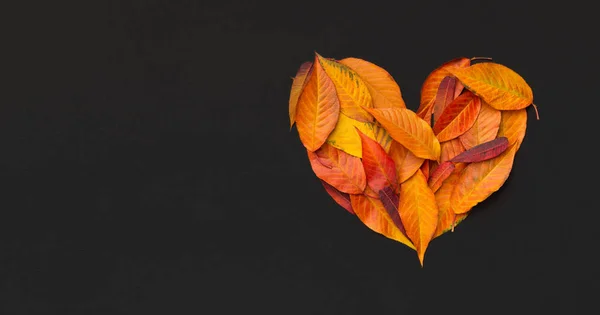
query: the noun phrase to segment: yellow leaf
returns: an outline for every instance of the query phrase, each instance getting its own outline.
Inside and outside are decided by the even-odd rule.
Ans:
[[[447,70],[461,81],[465,87],[481,98],[492,107],[498,110],[516,110],[525,108],[533,102],[533,93],[530,87],[521,76],[511,69],[501,64],[490,62],[486,62],[476,64],[466,68],[448,68]]]
[[[357,73],[366,85],[372,97],[374,108],[387,108],[394,107],[407,108],[402,98],[401,91],[398,85],[391,75],[384,69],[370,62],[356,58],[345,58],[339,62],[349,67]]]
[[[426,122],[409,109],[398,108],[370,109],[366,108],[389,133],[391,137],[412,152],[415,156],[426,159],[438,160],[440,156],[440,145],[431,128]]]
[[[357,128],[367,136],[373,140],[377,140],[374,131],[374,124],[358,121],[350,118],[344,114],[340,114],[337,124],[325,142],[347,153],[357,157],[362,158],[362,150],[361,139],[355,128]]]
[[[355,71],[344,65],[336,61],[324,58],[317,54],[317,58],[325,71],[334,83],[340,103],[341,112],[351,118],[365,122],[373,122],[373,117],[362,107],[372,107],[372,98],[366,85]]]
[[[399,208],[400,217],[405,228],[408,236],[415,246],[421,265],[423,265],[425,251],[436,230],[438,219],[438,209],[434,194],[429,187],[425,178],[420,169],[410,178],[400,185]]]

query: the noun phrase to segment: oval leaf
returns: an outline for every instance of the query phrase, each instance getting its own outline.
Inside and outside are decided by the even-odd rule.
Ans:
[[[315,151],[321,147],[329,135],[335,127],[339,116],[340,106],[334,84],[322,68],[319,63],[315,63],[310,77],[299,98],[296,110],[296,124],[300,139],[304,146],[310,151]]]
[[[360,158],[362,157],[362,147],[360,137],[356,130],[357,128],[371,139],[376,139],[376,136],[374,132],[374,124],[358,121],[350,118],[344,114],[340,114],[337,124],[325,142],[347,153]]]
[[[412,241],[416,248],[421,265],[423,265],[425,251],[436,230],[438,219],[438,210],[434,194],[429,187],[425,178],[421,171],[418,171],[409,179],[400,185],[400,196],[399,213],[408,236]]]
[[[373,117],[363,109],[363,107],[372,107],[372,98],[366,85],[358,75],[358,74],[348,67],[336,61],[324,58],[317,54],[317,59],[327,74],[332,80],[335,86],[339,100],[341,112],[351,118],[359,121],[368,122],[373,122]]]
[[[290,93],[289,102],[289,108],[290,128],[292,127],[295,121],[297,103],[303,89],[309,77],[310,71],[312,67],[313,62],[304,62],[299,68],[293,80]]]
[[[428,180],[428,184],[431,189],[434,193],[440,188],[442,184],[450,175],[454,171],[455,167],[454,163],[449,161],[445,161],[440,164],[436,168],[430,175]]]
[[[484,161],[495,157],[499,155],[505,151],[508,147],[508,139],[505,137],[500,137],[495,139],[476,146],[470,149],[465,151],[451,159],[451,161],[456,163],[459,162],[471,163]]]
[[[533,102],[533,93],[530,87],[521,76],[511,69],[501,64],[489,62],[478,63],[466,68],[448,68],[448,71],[462,82],[466,88],[480,97],[493,108],[500,110],[516,110],[525,108]]]
[[[396,172],[393,160],[388,156],[382,147],[374,140],[368,137],[361,132],[357,130],[360,136],[362,144],[362,162],[366,176],[367,184],[375,193],[387,186],[397,187]]]
[[[352,207],[358,218],[368,227],[372,230],[386,237],[397,241],[407,246],[412,249],[416,248],[409,239],[395,226],[380,200],[376,198],[371,198],[364,194],[354,194],[350,196]]]
[[[456,98],[454,97],[457,79],[451,76],[446,76],[440,83],[434,102],[433,109],[433,126],[441,115],[444,109]]]
[[[326,191],[333,199],[334,201],[345,209],[352,214],[354,214],[354,212],[351,205],[350,196],[349,194],[341,192],[334,187],[330,185],[326,182],[322,180],[320,180]]]
[[[342,192],[353,194],[359,194],[363,192],[366,186],[366,177],[361,160],[342,151],[328,144],[324,144],[320,149],[314,152],[308,151],[308,155],[311,166],[317,177],[331,185]]]
[[[451,207],[450,198],[453,190],[465,165],[464,163],[458,163],[452,173],[435,193],[436,202],[438,206],[438,223],[434,234],[434,238],[439,236],[448,231],[453,231],[454,227],[464,220],[469,213],[455,214]]]
[[[440,156],[440,145],[431,128],[424,120],[418,117],[415,113],[408,109],[396,108],[387,108],[385,109],[367,109],[376,119],[389,133],[392,138],[411,151],[415,156],[426,159],[437,160]]]
[[[459,139],[456,138],[451,140],[447,141],[441,143],[441,156],[440,161],[442,162],[450,160],[456,156],[460,154],[465,151],[465,149]]]
[[[416,156],[411,152],[399,143],[395,141],[392,141],[389,152],[388,154],[393,161],[396,168],[396,177],[399,184],[405,181],[409,178],[420,168],[424,161],[424,159]]]
[[[501,119],[501,112],[491,107],[482,101],[481,107],[478,115],[472,127],[459,137],[459,138],[466,150],[482,143],[495,139],[497,135]]]
[[[469,164],[463,171],[451,195],[451,202],[453,210],[456,214],[465,213],[480,202],[484,200],[501,187],[509,176],[513,163],[517,145],[515,144],[503,153],[495,158],[481,162]]]
[[[501,111],[501,119],[500,126],[498,132],[498,137],[506,137],[508,140],[509,146],[516,144],[520,146],[525,136],[526,129],[527,125],[527,116],[526,109],[520,109],[522,110],[510,111]]]
[[[405,102],[403,100],[399,86],[390,74],[382,68],[370,62],[356,58],[345,58],[339,62],[347,66],[356,72],[366,85],[371,95],[374,108],[389,108],[393,107],[406,108]]]
[[[467,92],[462,94],[445,108],[436,122],[433,128],[433,130],[440,142],[447,141],[458,137],[472,127],[479,113],[481,105],[480,99],[471,92]]]
[[[433,110],[433,106],[440,83],[444,77],[450,75],[449,68],[459,68],[468,67],[470,64],[470,59],[462,57],[463,58],[457,58],[445,63],[430,73],[425,80],[422,86],[421,91],[420,105],[417,111],[417,115],[429,123],[431,120],[431,115]]]

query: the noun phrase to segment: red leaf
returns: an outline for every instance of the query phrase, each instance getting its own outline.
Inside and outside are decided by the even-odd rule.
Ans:
[[[440,164],[430,175],[428,181],[428,185],[434,193],[440,188],[444,180],[448,178],[455,168],[455,164],[449,161],[445,161]]]
[[[500,137],[495,139],[481,144],[473,147],[452,158],[451,162],[468,162],[466,163],[478,162],[494,158],[504,152],[508,147],[509,143],[507,137]]]
[[[395,166],[393,160],[386,153],[381,145],[364,134],[360,130],[356,129],[361,138],[362,150],[362,162],[366,176],[368,186],[375,192],[377,192],[386,186],[397,187],[397,183]]]
[[[393,188],[389,186],[385,186],[382,190],[379,190],[379,197],[384,207],[390,216],[393,222],[404,235],[406,235],[406,231],[399,215],[398,209],[399,201],[398,195],[395,193]]]
[[[351,194],[359,194],[363,192],[366,186],[366,176],[360,158],[351,155],[330,145],[325,143],[316,152],[307,151],[310,163],[313,170],[317,177],[343,192]]]
[[[338,190],[323,180],[321,180],[321,182],[324,187],[326,191],[334,200],[334,201],[345,209],[352,214],[355,214],[352,208],[351,204],[350,195],[346,193],[344,193]]]
[[[433,107],[433,125],[437,121],[440,116],[447,105],[451,103],[454,99],[456,84],[456,78],[450,76],[446,76],[440,83],[436,96]]]

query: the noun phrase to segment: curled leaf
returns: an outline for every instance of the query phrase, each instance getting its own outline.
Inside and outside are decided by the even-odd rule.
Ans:
[[[290,93],[289,102],[289,110],[290,124],[290,128],[292,127],[295,121],[297,103],[303,89],[308,79],[313,62],[304,62],[299,68],[293,80]]]
[[[500,126],[501,116],[501,112],[491,107],[482,101],[481,107],[478,115],[472,127],[459,137],[462,144],[467,149],[496,138]]]
[[[354,212],[351,205],[350,196],[349,194],[341,192],[334,187],[330,185],[326,182],[322,180],[320,180],[326,191],[333,199],[334,201],[348,211],[349,213],[354,214]]]
[[[318,178],[326,182],[342,192],[352,194],[359,194],[363,192],[366,186],[366,177],[361,160],[338,149],[328,144],[324,144],[320,149],[314,152],[308,151],[308,155],[311,166],[314,172]]]
[[[488,160],[497,156],[504,152],[508,147],[509,143],[507,137],[500,137],[493,140],[483,143],[465,151],[450,160],[455,163],[460,162],[472,163]]]
[[[481,105],[480,99],[471,92],[467,92],[462,94],[448,105],[441,114],[438,120],[436,120],[433,130],[440,142],[447,141],[456,138],[464,133],[472,127],[478,115]]]
[[[486,62],[484,63],[478,63],[466,68],[448,68],[449,72],[460,80],[464,84],[466,88],[480,97],[492,107],[498,110],[515,110],[522,109],[533,103],[533,93],[530,87],[521,76],[511,69],[503,65],[492,62]]]

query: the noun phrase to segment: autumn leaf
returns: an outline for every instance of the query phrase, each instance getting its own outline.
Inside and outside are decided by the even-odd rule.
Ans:
[[[465,151],[465,149],[461,142],[458,138],[454,138],[456,139],[448,140],[450,141],[441,142],[441,154],[440,161],[442,162],[450,160],[461,153]]]
[[[464,90],[464,86],[460,81],[456,80],[455,87],[454,99],[458,97],[463,91]]]
[[[441,115],[446,106],[450,104],[454,99],[455,89],[457,80],[451,76],[446,76],[440,83],[436,97],[434,101],[433,110],[433,126]]]
[[[471,92],[467,92],[462,94],[447,106],[436,121],[433,127],[433,131],[440,142],[447,141],[458,137],[472,127],[478,115],[481,105],[480,99]]]
[[[366,177],[361,160],[338,149],[328,144],[324,144],[320,149],[315,152],[307,151],[311,167],[318,178],[326,182],[342,192],[352,194],[359,194],[363,192],[366,186]]]
[[[390,151],[390,148],[393,140],[387,131],[381,126],[377,124],[374,124],[373,127],[374,139],[383,147],[386,152],[386,153]]]
[[[513,70],[501,64],[490,62],[484,63],[478,63],[466,68],[448,68],[448,71],[462,82],[466,88],[483,99],[487,103],[492,107],[498,110],[515,110],[522,109],[533,103],[533,94],[532,90],[523,78]]]
[[[465,151],[451,159],[451,161],[456,163],[459,162],[471,163],[484,161],[495,157],[499,155],[505,151],[508,147],[509,143],[507,137],[499,137],[495,139],[484,143],[483,143]]]
[[[509,146],[516,144],[520,146],[525,136],[526,129],[527,125],[527,116],[526,109],[517,110],[501,111],[501,120],[498,132],[498,137],[506,137],[508,140]]]
[[[424,176],[426,180],[428,180],[430,175],[430,168],[431,168],[430,160],[425,160],[423,164],[421,165],[420,170]]]
[[[399,229],[394,223],[388,213],[379,199],[370,197],[365,194],[352,194],[350,196],[352,208],[359,219],[368,227],[372,230],[386,237],[397,241],[407,246],[412,249],[416,248],[409,239]],[[371,188],[367,188],[368,191]]]
[[[464,220],[468,214],[468,212],[460,214],[455,214],[451,206],[450,199],[452,193],[462,171],[466,165],[465,163],[457,163],[454,170],[448,178],[444,181],[442,185],[435,193],[436,202],[438,206],[438,223],[434,234],[434,238],[438,237],[446,232],[454,229],[454,227]]]
[[[342,113],[355,120],[366,122],[373,122],[373,117],[363,109],[363,107],[372,108],[372,98],[366,85],[354,70],[336,61],[324,58],[316,54],[318,61],[333,82],[339,99],[341,113]]]
[[[305,85],[308,80],[310,72],[312,68],[312,62],[304,62],[297,71],[296,75],[293,80],[290,93],[289,104],[290,128],[291,129],[295,121],[297,103],[303,89]]]
[[[403,234],[406,235],[406,231],[404,227],[398,212],[399,198],[396,194],[395,189],[390,186],[388,186],[379,191],[379,199],[381,200],[382,204],[388,213],[390,217],[394,223]]]
[[[428,179],[428,184],[431,189],[434,193],[440,188],[442,184],[455,169],[455,164],[450,161],[445,161],[440,164],[436,167],[435,171],[432,171]]]
[[[422,158],[436,160],[440,157],[440,145],[431,128],[424,120],[418,117],[415,113],[408,109],[397,108],[371,109],[366,108],[388,132],[393,139],[401,144],[409,150],[416,156]]]
[[[296,123],[299,136],[301,141],[308,151],[315,151],[321,147],[329,135],[335,127],[339,116],[340,106],[334,85],[319,63],[315,62],[310,76],[299,98],[296,110]]]
[[[360,137],[356,130],[358,129],[370,138],[376,140],[376,136],[374,132],[374,124],[358,121],[348,117],[344,114],[340,114],[337,124],[325,142],[351,155],[362,158],[362,147]]]
[[[334,201],[345,209],[352,214],[354,214],[354,212],[351,205],[350,196],[349,194],[341,192],[334,187],[330,185],[326,182],[322,180],[320,180],[326,191],[334,200]]]
[[[421,265],[423,266],[424,257],[427,247],[435,232],[438,220],[438,210],[434,194],[429,187],[425,178],[421,171],[418,171],[410,178],[400,185],[400,193],[399,212],[408,237],[412,241],[416,248]]]
[[[347,58],[340,60],[340,63],[347,66],[356,72],[366,85],[371,95],[374,108],[389,108],[393,107],[406,108],[399,86],[390,74],[382,68],[370,62],[356,58]]]
[[[433,106],[440,83],[444,77],[450,75],[449,68],[462,68],[470,66],[470,59],[462,57],[461,58],[457,58],[445,63],[430,73],[425,80],[421,89],[421,94],[420,105],[416,113],[421,118],[430,123],[433,109]]]
[[[420,168],[424,161],[424,159],[416,156],[411,152],[399,143],[395,141],[392,141],[388,154],[393,161],[396,169],[396,177],[399,184],[405,181],[409,178]]]
[[[395,166],[393,160],[389,157],[381,146],[374,140],[357,130],[360,136],[362,144],[362,162],[366,176],[367,184],[375,193],[387,186],[396,187],[397,185]]]
[[[501,118],[501,112],[491,107],[482,101],[480,110],[477,118],[472,127],[459,137],[462,144],[467,149],[496,138],[500,124]]]
[[[453,209],[456,214],[464,213],[488,197],[502,186],[508,177],[512,168],[515,154],[518,147],[516,143],[503,153],[495,158],[481,162],[468,164],[461,174],[455,188],[452,193],[450,201]]]

